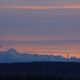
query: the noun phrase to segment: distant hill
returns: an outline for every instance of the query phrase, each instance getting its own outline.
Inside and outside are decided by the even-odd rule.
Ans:
[[[30,63],[19,63],[5,64],[7,63],[3,64],[0,64],[0,75],[20,75],[24,76],[29,75],[44,76],[51,76],[55,75],[64,76],[72,76],[77,77],[75,76],[79,77],[80,75],[80,63],[67,63],[63,62],[65,63],[61,62],[34,62]]]
[[[66,62],[67,60],[67,59],[61,56],[53,56],[45,55],[41,55],[29,53],[20,53],[15,50],[15,49],[11,49],[7,51],[0,52],[0,63],[10,63],[23,62]],[[68,59],[68,62],[80,62],[80,59],[78,58],[72,57]]]

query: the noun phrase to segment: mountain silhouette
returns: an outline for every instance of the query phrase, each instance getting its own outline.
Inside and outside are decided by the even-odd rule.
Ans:
[[[55,56],[45,55],[41,55],[29,53],[20,53],[18,52],[14,49],[8,49],[10,50],[0,52],[0,63],[10,63],[23,62],[66,62],[67,60],[67,59],[62,56]],[[80,59],[78,58],[72,57],[68,59],[69,62],[80,62]]]

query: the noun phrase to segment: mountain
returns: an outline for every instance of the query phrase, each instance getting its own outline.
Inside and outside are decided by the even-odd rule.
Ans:
[[[10,63],[23,62],[46,62],[44,61],[49,62],[65,62],[68,60],[67,59],[61,56],[54,56],[44,55],[40,55],[28,53],[20,53],[15,50],[15,49],[11,49],[7,51],[0,52],[0,63]],[[72,57],[68,59],[69,62],[80,62],[80,59],[78,58]]]

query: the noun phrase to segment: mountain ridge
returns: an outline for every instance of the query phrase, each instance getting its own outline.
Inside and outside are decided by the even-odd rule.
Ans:
[[[15,50],[17,49],[8,49],[10,50],[0,52],[0,63],[10,63],[23,62],[68,62],[66,61],[73,62],[80,62],[80,59],[78,58],[73,57],[67,58],[69,59],[62,57],[64,56],[56,56],[42,55],[38,55],[37,53],[37,55],[29,53],[20,53]]]

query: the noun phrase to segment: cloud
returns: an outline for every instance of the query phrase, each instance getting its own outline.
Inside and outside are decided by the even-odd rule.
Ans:
[[[0,48],[3,48],[2,44],[1,46],[0,44]]]
[[[80,41],[80,40],[79,36],[74,36],[70,35],[66,36],[68,35],[64,36],[66,35],[14,35],[10,34],[12,35],[9,34],[7,35],[0,35],[0,41],[6,42],[10,42],[8,41],[13,42],[45,42],[43,41],[50,42],[57,42],[58,44],[59,41],[65,43],[66,42],[70,42],[71,44],[71,41],[77,43],[75,42],[79,43]]]
[[[65,5],[64,8],[70,8],[77,9],[75,8],[79,9],[78,8],[80,9],[80,5]]]
[[[48,5],[42,6],[30,5],[0,5],[0,8],[3,9],[23,9],[36,10],[43,10],[56,9],[67,9],[72,8],[70,9],[74,8],[74,9],[78,8],[79,10],[80,6],[80,5]]]

